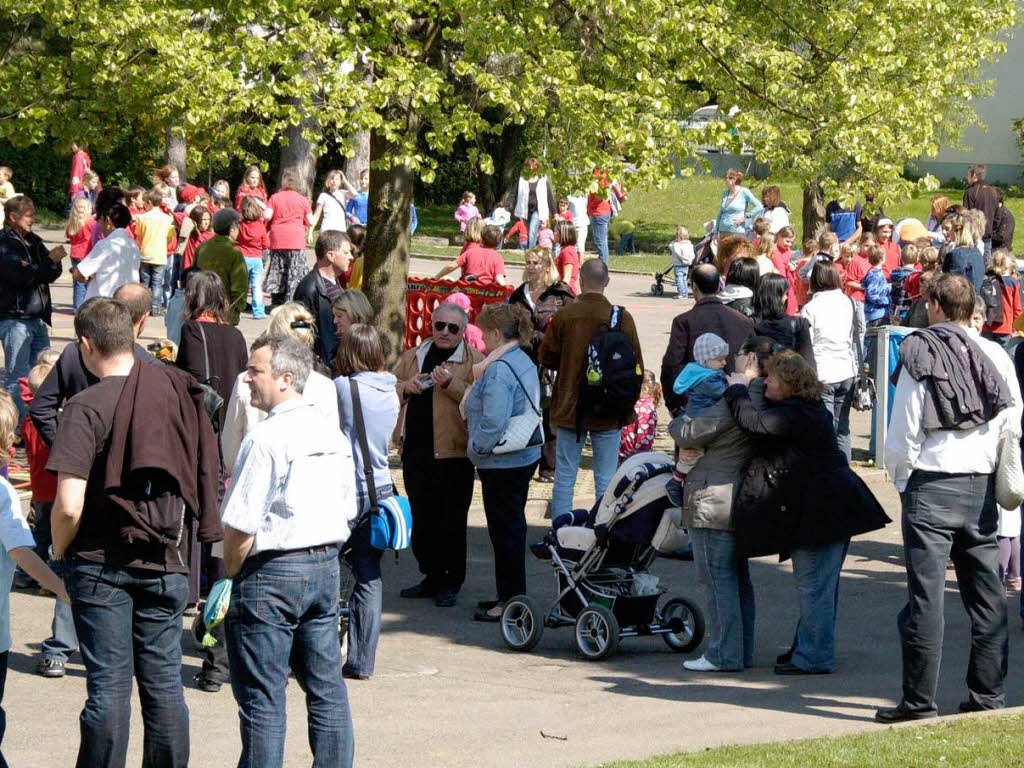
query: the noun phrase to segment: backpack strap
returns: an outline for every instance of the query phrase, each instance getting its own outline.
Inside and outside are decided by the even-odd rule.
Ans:
[[[611,312],[609,323],[609,331],[619,331],[621,326],[621,319],[623,310],[622,306],[614,305]]]
[[[371,511],[376,505],[377,497],[372,468],[369,457],[370,455],[358,387],[354,377],[348,377],[353,408],[353,420],[363,461],[364,476]]]

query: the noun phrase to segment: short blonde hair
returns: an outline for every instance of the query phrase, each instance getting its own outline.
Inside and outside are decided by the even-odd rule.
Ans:
[[[36,359],[36,364],[55,365],[59,358],[60,358],[61,352],[53,348],[49,348],[39,353]]]
[[[0,465],[6,465],[10,451],[15,439],[15,433],[18,426],[18,410],[10,394],[5,391],[0,391],[0,455]]]
[[[916,264],[919,257],[919,249],[914,243],[909,243],[904,245],[901,252],[901,265],[906,266]]]
[[[1017,265],[1016,260],[1011,252],[1007,249],[999,249],[992,253],[992,260],[991,264],[992,268],[997,274],[1005,276],[1017,274]]]
[[[683,225],[679,225],[677,228],[676,235],[677,240],[686,240],[690,239],[690,235],[687,227]]]
[[[969,209],[963,214],[969,225],[975,242],[983,237],[987,225],[987,221],[984,212],[979,209]]]
[[[929,246],[920,250],[919,257],[919,262],[922,268],[922,272],[927,273],[933,270],[937,267],[939,260],[939,250],[933,246]]]
[[[298,302],[293,301],[280,305],[271,311],[270,320],[267,333],[273,335],[284,335],[292,338],[311,349],[315,341],[316,333],[316,322],[306,306]]]
[[[484,225],[482,219],[478,217],[474,217],[467,222],[464,234],[464,238],[467,243],[472,242],[477,243],[481,242]]]
[[[53,367],[53,364],[39,363],[32,367],[28,373],[27,382],[30,390],[34,395],[43,383]]]

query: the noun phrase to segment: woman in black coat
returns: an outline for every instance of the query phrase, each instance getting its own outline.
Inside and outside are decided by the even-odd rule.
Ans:
[[[767,362],[764,408],[754,407],[746,385],[756,376],[756,365],[731,375],[729,389],[724,393],[736,424],[755,441],[755,454],[735,500],[734,521],[739,547],[748,557],[779,553],[781,560],[791,556],[801,612],[791,653],[781,656],[774,672],[787,675],[832,673],[835,667],[834,637],[840,574],[851,537],[884,527],[890,520],[865,484],[848,466],[835,438],[832,417],[821,401],[822,387],[813,369],[797,353],[784,350]]]
[[[753,307],[754,335],[772,339],[779,349],[787,349],[797,352],[815,370],[815,360],[809,322],[805,317],[786,315],[786,303],[790,287],[788,281],[784,276],[776,274],[765,274],[759,278],[754,294]]]

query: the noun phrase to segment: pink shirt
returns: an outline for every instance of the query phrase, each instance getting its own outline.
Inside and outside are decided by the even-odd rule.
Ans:
[[[477,244],[473,244],[464,250],[457,260],[457,264],[461,267],[463,280],[469,275],[474,275],[483,286],[494,282],[497,275],[505,275],[505,266],[503,260],[496,250],[484,247]]]
[[[269,246],[271,250],[306,250],[306,232],[307,222],[312,212],[310,202],[305,196],[293,190],[280,190],[269,198],[268,205],[274,211],[269,226]]]

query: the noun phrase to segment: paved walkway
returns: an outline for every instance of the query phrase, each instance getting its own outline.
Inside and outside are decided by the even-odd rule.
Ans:
[[[776,655],[789,645],[797,614],[790,566],[765,557],[751,564],[759,611],[755,668],[742,674],[716,675],[684,672],[681,658],[656,638],[625,640],[614,658],[599,664],[584,663],[575,653],[570,629],[548,630],[534,653],[522,655],[505,651],[496,627],[470,621],[474,603],[493,594],[491,553],[481,508],[471,511],[469,575],[456,609],[437,609],[430,602],[402,600],[397,591],[418,579],[412,554],[384,558],[384,627],[374,679],[349,685],[357,742],[357,765],[384,768],[585,766],[674,750],[805,737],[871,729],[874,708],[898,697],[900,663],[895,620],[905,592],[896,495],[880,471],[866,470],[865,477],[897,523],[854,542],[843,573],[838,634],[838,672],[831,676],[780,679],[770,671]],[[13,646],[4,704],[9,722],[3,750],[12,766],[47,768],[73,764],[77,748],[77,717],[85,697],[84,669],[76,655],[63,680],[47,680],[33,674],[39,643],[48,633],[52,601],[30,594],[11,595]],[[233,765],[239,750],[236,708],[229,689],[210,695],[190,687],[201,662],[183,637],[186,656],[182,675],[192,719],[193,766]],[[648,278],[615,276],[610,295],[637,316],[649,368],[658,368],[672,317],[688,304],[647,295]],[[946,638],[938,701],[941,712],[953,712],[963,693],[969,628],[955,591],[955,576],[949,571]],[[289,686],[286,766],[310,765],[303,698],[297,684]],[[669,592],[702,600],[692,564],[659,559],[653,569]],[[528,564],[530,591],[539,600],[553,597],[550,569],[532,558]],[[1012,663],[1007,687],[1009,704],[1021,704],[1024,673]],[[135,701],[129,763],[140,764],[142,726]],[[1010,601],[1012,658],[1024,651],[1015,598]],[[545,526],[538,507],[531,507],[531,536],[540,536]],[[855,446],[865,447],[867,422],[855,421]],[[69,316],[57,319],[55,339],[68,340]],[[59,286],[56,301],[67,303],[70,290]],[[258,331],[252,320],[242,320],[247,336]],[[531,495],[548,488],[534,484]]]

